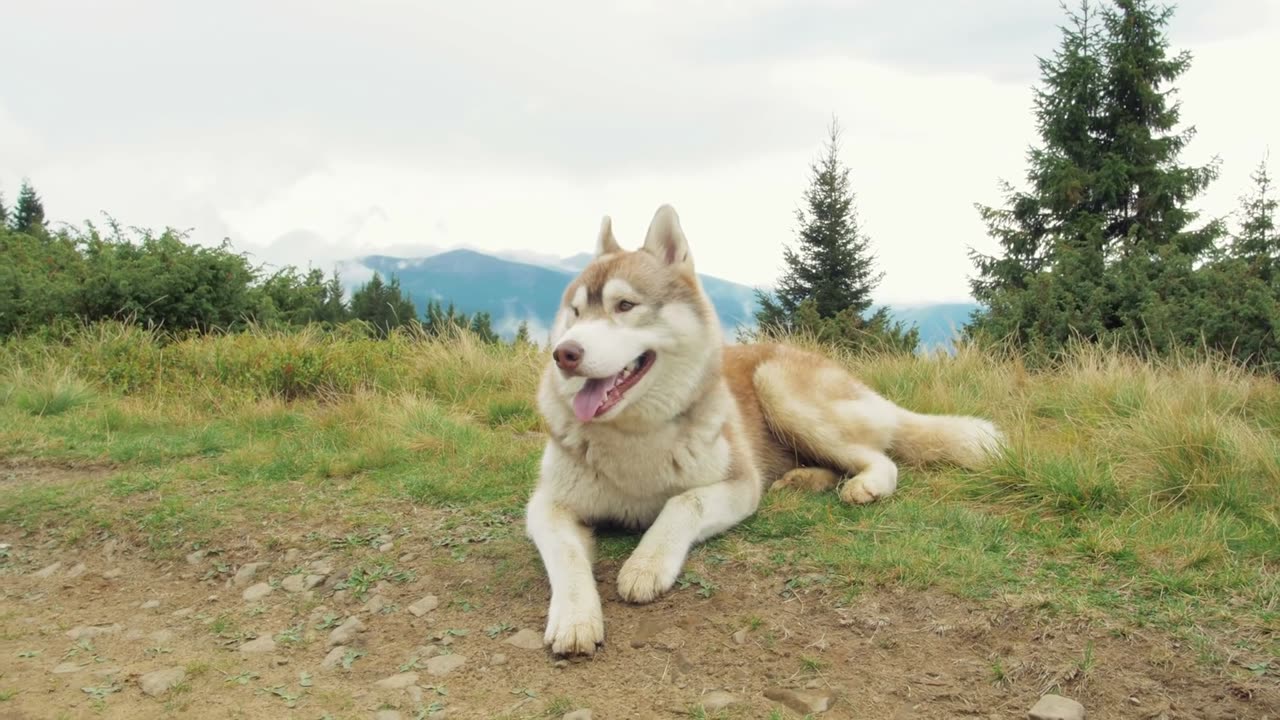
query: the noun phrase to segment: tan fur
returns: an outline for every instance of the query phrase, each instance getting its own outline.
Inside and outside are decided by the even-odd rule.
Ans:
[[[602,609],[592,570],[593,524],[612,523],[646,531],[618,575],[618,592],[625,601],[648,603],[672,587],[691,546],[736,525],[755,511],[762,495],[771,485],[816,491],[836,488],[845,502],[865,503],[890,495],[896,487],[898,470],[889,453],[907,462],[950,461],[974,466],[988,459],[1001,440],[990,422],[976,418],[922,415],[902,409],[875,393],[828,357],[779,344],[722,347],[719,323],[693,269],[692,257],[674,211],[665,205],[656,212],[641,251],[622,252],[607,217],[601,227],[596,259],[567,288],[550,340],[576,343],[584,350],[581,366],[570,372],[548,363],[538,393],[538,406],[550,430],[539,481],[527,507],[527,529],[546,567],[552,590],[545,641],[557,653],[592,653],[604,638]],[[615,405],[584,422],[575,415],[573,402],[589,378],[622,378],[616,373],[650,352],[656,358]]]

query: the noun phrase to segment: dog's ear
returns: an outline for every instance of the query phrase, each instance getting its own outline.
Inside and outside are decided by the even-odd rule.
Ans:
[[[680,224],[679,218],[672,205],[664,204],[656,211],[646,235],[643,249],[669,265],[677,265],[688,269],[692,269],[692,259],[686,238]]]
[[[615,239],[612,229],[611,216],[605,215],[602,220],[598,236],[596,255],[600,256],[613,253],[621,252],[622,249]]]

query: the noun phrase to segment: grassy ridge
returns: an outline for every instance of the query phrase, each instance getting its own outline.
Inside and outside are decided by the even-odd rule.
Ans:
[[[749,523],[695,552],[694,566],[735,560],[778,575],[783,593],[816,582],[844,591],[852,602],[865,587],[940,588],[966,597],[1015,596],[1048,612],[1101,617],[1117,623],[1154,623],[1200,639],[1202,628],[1216,628],[1214,637],[1280,657],[1280,442],[1280,384],[1220,362],[1189,359],[1157,364],[1083,347],[1051,371],[1027,371],[1017,360],[965,349],[952,358],[861,356],[842,359],[869,384],[900,404],[922,411],[972,413],[993,417],[1010,435],[1010,450],[990,469],[974,473],[944,467],[904,469],[899,493],[865,509],[843,505],[833,496],[774,491]],[[136,537],[163,554],[248,526],[273,534],[336,521],[351,530],[404,523],[421,504],[487,515],[507,542],[491,546],[518,566],[508,583],[537,581],[537,557],[519,531],[519,514],[536,475],[540,441],[532,398],[543,354],[536,348],[484,345],[464,337],[442,340],[399,334],[386,341],[320,332],[254,333],[167,341],[133,326],[104,325],[62,336],[13,340],[0,347],[0,455],[49,463],[110,465],[108,476],[9,486],[0,501],[0,522],[17,529],[53,531],[74,540],[104,529]],[[633,536],[605,538],[602,553],[621,556],[635,544]],[[1222,660],[1223,643],[1200,640],[1205,661]]]

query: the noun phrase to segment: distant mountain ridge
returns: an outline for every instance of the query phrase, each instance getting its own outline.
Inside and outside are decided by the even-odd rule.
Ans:
[[[463,248],[416,259],[376,255],[366,256],[343,263],[340,269],[350,284],[360,285],[374,271],[385,277],[398,276],[401,286],[421,312],[431,300],[454,304],[461,312],[487,312],[492,316],[494,329],[502,336],[512,338],[521,322],[528,322],[533,338],[544,338],[555,317],[564,288],[593,257],[587,253],[564,258],[556,264],[523,262]],[[972,303],[939,303],[889,307],[894,317],[920,328],[922,348],[949,347],[955,331],[961,328],[977,305]],[[757,307],[754,288],[717,277],[698,275],[715,308],[728,337],[732,338],[738,326],[753,326]]]

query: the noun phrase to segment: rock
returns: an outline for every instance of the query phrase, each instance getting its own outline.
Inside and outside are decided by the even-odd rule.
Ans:
[[[499,653],[494,653],[490,658],[489,662],[490,666],[501,666],[507,664],[507,658],[505,654]]]
[[[405,688],[406,693],[410,699],[410,701],[416,705],[422,705],[424,701],[424,693],[421,687],[414,685]]]
[[[351,642],[357,634],[365,630],[365,626],[358,617],[351,616],[339,626],[330,633],[327,644],[331,647],[339,645],[345,645]]]
[[[85,574],[87,568],[84,563],[78,563],[67,571],[66,576],[67,578],[72,579],[77,578]]]
[[[108,635],[116,634],[122,631],[122,627],[118,624],[112,624],[111,625],[77,626],[66,632],[67,637],[74,641]]]
[[[334,669],[340,667],[347,651],[346,646],[336,646],[331,649],[321,663],[321,669]]]
[[[503,641],[507,644],[520,649],[529,650],[541,650],[543,646],[542,636],[534,630],[525,628]]]
[[[159,608],[160,604],[160,600],[149,600],[140,604],[140,609],[146,610]]]
[[[63,662],[53,668],[51,672],[54,674],[68,674],[77,672],[81,670],[81,666],[74,662]]]
[[[390,676],[374,683],[375,688],[382,690],[401,690],[417,684],[419,676],[417,672],[407,672]]]
[[[36,578],[47,579],[60,570],[62,566],[61,562],[57,561],[33,573]]]
[[[801,714],[819,713],[824,712],[830,708],[833,698],[832,694],[789,690],[778,688],[771,688],[764,691],[765,697],[776,702],[780,702],[795,711]]]
[[[331,561],[327,559],[320,559],[309,564],[313,574],[323,575],[327,576],[334,572],[334,567]]]
[[[384,553],[388,553],[394,549],[394,543],[388,542],[379,546],[379,551]]]
[[[172,615],[175,617],[186,617],[191,615],[195,612],[193,607],[186,607],[173,612]]]
[[[569,667],[569,661],[565,659],[561,659],[556,661],[553,665],[554,668],[561,670]]]
[[[704,695],[701,699],[701,704],[704,710],[710,713],[716,713],[724,709],[742,702],[742,699],[731,693],[723,691],[714,691]]]
[[[276,649],[276,644],[272,635],[264,635],[243,644],[237,649],[244,654],[262,654],[274,652]]]
[[[117,579],[123,575],[122,569],[118,568],[113,568],[102,573],[102,576],[104,579],[111,580]]]
[[[294,574],[286,577],[281,583],[281,588],[288,592],[293,593],[301,592],[307,589],[306,584],[306,576],[299,574]]]
[[[580,709],[567,713],[562,716],[562,720],[592,720],[593,716],[591,709]]]
[[[1053,694],[1048,694],[1041,697],[1028,714],[1029,720],[1083,720],[1086,716],[1084,706],[1072,699]]]
[[[744,628],[733,633],[732,639],[736,645],[743,645],[747,642],[748,634],[748,629]]]
[[[439,605],[438,598],[434,595],[428,595],[407,607],[408,611],[416,617],[420,617],[436,609]]]
[[[374,720],[402,720],[402,715],[400,712],[393,710],[380,710],[374,714]]]
[[[184,681],[187,674],[183,667],[172,667],[167,669],[150,672],[139,677],[138,682],[143,693],[152,697],[162,695]]]
[[[305,575],[304,586],[308,591],[320,585],[326,580],[327,576],[316,574]]]
[[[402,563],[410,563],[416,559],[416,555],[410,552],[407,552],[398,557],[398,561]]]
[[[242,598],[247,602],[256,602],[261,600],[270,595],[273,590],[270,585],[264,582],[259,582],[245,589],[242,594]]]
[[[269,564],[265,562],[252,562],[241,566],[234,576],[232,582],[234,587],[245,587],[251,584],[255,578],[259,569]]]
[[[468,659],[464,656],[456,654],[448,654],[446,655],[440,655],[429,659],[426,664],[426,671],[434,677],[443,677],[462,667]]]
[[[393,535],[385,533],[377,537],[377,541],[381,544],[392,542],[393,538]]]
[[[188,564],[195,565],[200,563],[208,554],[208,550],[197,550],[186,555],[186,560]]]
[[[386,601],[384,597],[380,595],[374,595],[367,601],[363,607],[363,611],[370,614],[376,614],[382,611],[386,606]]]
[[[167,629],[162,629],[152,633],[149,637],[152,641],[158,645],[164,645],[172,642],[175,638],[175,634],[171,631]]]
[[[289,548],[284,555],[284,562],[291,565],[297,562],[301,557],[301,550],[297,548]]]

